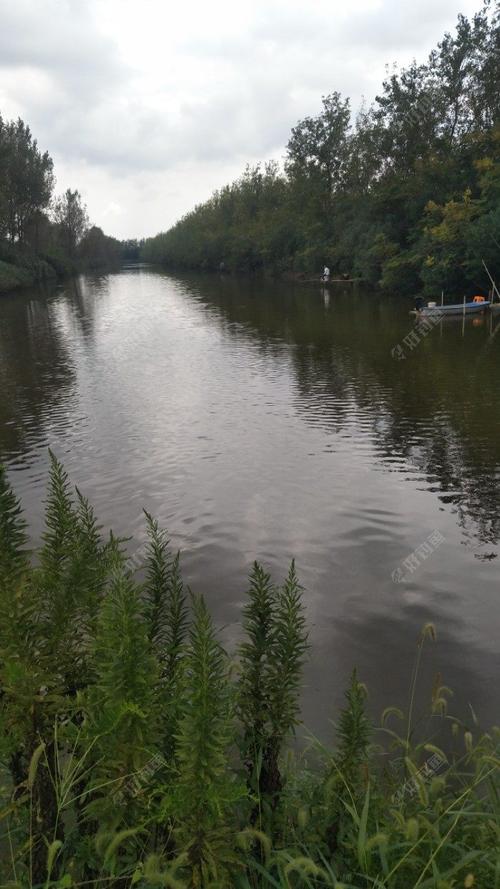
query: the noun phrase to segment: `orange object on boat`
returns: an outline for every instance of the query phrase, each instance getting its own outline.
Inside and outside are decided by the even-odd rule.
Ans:
[[[481,295],[477,295],[473,297],[473,303],[480,303],[485,302],[485,297]]]

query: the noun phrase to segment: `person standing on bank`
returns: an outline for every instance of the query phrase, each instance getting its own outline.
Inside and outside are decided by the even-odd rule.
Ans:
[[[330,268],[325,265],[323,273],[323,281],[327,282],[330,278]]]

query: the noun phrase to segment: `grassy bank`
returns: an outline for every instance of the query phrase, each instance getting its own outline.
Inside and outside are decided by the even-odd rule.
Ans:
[[[145,515],[149,541],[137,558],[127,560],[122,540],[103,537],[89,504],[78,491],[73,494],[63,468],[52,458],[43,543],[37,554],[28,553],[24,519],[4,473],[0,470],[0,709],[1,814],[2,822],[0,885],[15,887],[178,887],[328,887],[364,889],[441,889],[500,886],[499,734],[463,724],[448,713],[449,692],[438,677],[429,695],[430,738],[423,740],[421,716],[413,705],[419,663],[426,645],[435,643],[435,628],[428,624],[418,638],[408,714],[388,707],[377,729],[366,716],[366,688],[354,671],[331,749],[313,741],[302,754],[291,754],[290,742],[300,718],[298,701],[308,644],[303,595],[293,563],[283,583],[277,586],[259,564],[253,565],[243,614],[243,643],[230,655],[221,647],[204,600],[185,588],[179,561],[153,517]]]

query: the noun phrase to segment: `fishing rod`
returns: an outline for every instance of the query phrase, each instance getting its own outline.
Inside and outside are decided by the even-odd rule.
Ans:
[[[495,281],[489,271],[484,259],[483,258],[482,263],[483,265],[489,278],[493,288],[493,292],[496,293],[498,301],[500,302],[500,292],[499,292],[497,287]]]

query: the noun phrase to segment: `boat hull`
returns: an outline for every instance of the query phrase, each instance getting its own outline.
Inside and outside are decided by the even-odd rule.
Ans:
[[[489,300],[481,303],[473,303],[459,304],[447,305],[431,307],[423,307],[415,313],[422,317],[436,317],[453,315],[458,316],[463,315],[478,314],[484,311],[490,306]]]

